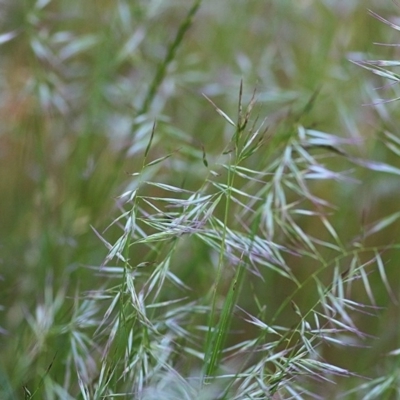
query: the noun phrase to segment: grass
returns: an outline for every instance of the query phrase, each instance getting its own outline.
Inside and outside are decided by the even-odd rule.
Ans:
[[[1,101],[2,123],[0,165],[1,236],[0,395],[1,399],[274,399],[388,399],[399,397],[398,273],[399,231],[398,191],[400,143],[395,102],[381,101],[399,98],[396,72],[397,47],[372,44],[396,42],[394,19],[398,12],[392,3],[341,4],[275,1],[192,2],[51,1],[5,2],[2,24]]]

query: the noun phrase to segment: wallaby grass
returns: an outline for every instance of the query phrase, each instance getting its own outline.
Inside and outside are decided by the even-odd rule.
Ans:
[[[1,229],[2,264],[0,397],[6,399],[78,399],[123,398],[148,399],[277,399],[340,398],[381,399],[398,398],[398,231],[399,146],[396,103],[386,104],[379,98],[396,98],[396,86],[385,87],[385,78],[397,82],[398,76],[387,69],[398,64],[375,59],[397,60],[397,47],[372,46],[374,42],[397,43],[390,27],[367,13],[368,6],[383,18],[392,20],[398,10],[392,3],[373,2],[319,3],[276,1],[167,2],[47,1],[4,2],[1,112],[3,117],[0,191],[3,211]],[[375,72],[376,77],[361,73],[348,59]]]

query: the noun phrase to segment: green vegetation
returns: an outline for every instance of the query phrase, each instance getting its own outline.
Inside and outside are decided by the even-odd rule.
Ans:
[[[399,233],[400,133],[398,103],[385,101],[398,98],[398,48],[373,43],[400,43],[396,21],[400,12],[392,2],[251,0],[205,1],[10,0],[2,2],[1,31],[1,71],[0,196],[2,215],[0,230],[1,267],[0,274],[0,399],[275,399],[400,399],[399,272],[400,246]]]

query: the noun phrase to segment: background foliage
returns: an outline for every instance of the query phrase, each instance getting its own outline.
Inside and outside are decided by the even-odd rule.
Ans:
[[[368,9],[396,23],[400,9],[391,1],[257,1],[125,1],[3,0],[1,6],[0,114],[1,298],[0,397],[5,399],[30,398],[99,398],[123,395],[129,398],[220,398],[398,398],[399,309],[398,238],[399,158],[398,103],[385,103],[380,100],[398,98],[397,75],[385,72],[398,57],[398,48],[373,43],[399,43],[397,31],[368,13]],[[221,378],[207,385],[199,384],[207,375]],[[374,70],[366,72],[348,59]],[[371,64],[362,64],[362,60],[382,60]]]

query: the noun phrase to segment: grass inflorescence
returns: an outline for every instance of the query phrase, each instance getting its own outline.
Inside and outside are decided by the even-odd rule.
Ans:
[[[3,48],[1,110],[3,118],[0,193],[4,214],[1,226],[1,297],[0,398],[5,399],[274,399],[377,399],[398,397],[398,275],[399,229],[398,192],[400,143],[395,104],[377,97],[378,90],[398,90],[366,75],[360,76],[360,66],[396,84],[399,77],[389,69],[397,66],[395,46],[372,46],[372,42],[390,42],[388,28],[399,29],[387,6],[377,5],[369,16],[365,5],[274,1],[192,2],[112,2],[47,0],[34,2],[6,2],[0,42]],[[385,52],[386,61],[377,61],[374,52]],[[359,26],[377,36],[359,35]]]

